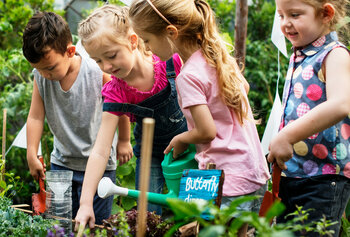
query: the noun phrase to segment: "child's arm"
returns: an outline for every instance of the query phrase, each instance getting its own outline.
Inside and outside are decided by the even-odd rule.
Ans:
[[[27,120],[27,151],[27,160],[29,169],[31,174],[36,181],[39,178],[45,178],[45,166],[43,167],[41,163],[37,157],[38,149],[43,130],[44,125],[45,111],[44,105],[41,97],[39,93],[38,87],[35,80],[33,80],[33,86],[32,99],[30,109]]]
[[[192,130],[182,133],[178,135],[173,138],[164,152],[166,154],[170,152],[172,148],[174,148],[173,155],[175,158],[179,154],[183,153],[187,148],[188,144],[202,144],[211,142],[216,136],[216,127],[212,116],[207,105],[197,105],[189,107],[189,108],[195,124],[195,126]]]
[[[284,163],[292,157],[293,153],[292,145],[330,127],[344,119],[350,112],[350,55],[344,48],[336,48],[330,52],[326,59],[324,64],[326,80],[326,85],[327,101],[318,105],[302,117],[284,127],[270,143],[270,152],[267,161],[272,162],[276,160],[280,168],[285,169],[287,168]]]
[[[77,231],[79,224],[85,226],[88,222],[90,228],[93,228],[95,223],[95,218],[93,208],[93,199],[97,189],[98,184],[103,175],[104,171],[105,171],[114,137],[117,126],[118,125],[119,117],[112,114],[108,112],[103,112],[102,119],[99,131],[93,148],[89,157],[85,172],[81,196],[80,201],[80,206],[77,214],[75,218],[76,222],[75,228]]]
[[[103,85],[111,80],[111,75],[103,72]]]
[[[118,133],[117,154],[117,158],[119,162],[119,166],[127,162],[131,159],[133,155],[133,151],[132,146],[130,142],[130,121],[128,116],[124,115],[119,117],[118,129]]]

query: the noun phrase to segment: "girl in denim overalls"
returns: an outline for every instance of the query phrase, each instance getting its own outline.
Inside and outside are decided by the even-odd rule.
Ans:
[[[282,217],[277,218],[279,222],[286,222],[285,215],[296,211],[296,205],[301,206],[306,210],[311,209],[308,218],[304,224],[320,221],[323,216],[329,221],[338,223],[328,228],[334,231],[333,236],[338,236],[342,215],[350,196],[350,104],[350,58],[349,51],[338,41],[337,34],[334,30],[337,23],[345,14],[346,5],[350,2],[346,0],[331,1],[327,0],[320,1],[312,0],[277,0],[277,9],[281,19],[281,28],[283,33],[292,42],[294,51],[291,57],[283,94],[283,104],[284,110],[280,132],[271,142],[270,147],[269,162],[275,161],[280,168],[284,169],[280,184],[280,196],[287,209]],[[317,232],[307,233],[295,233],[304,236],[320,236]]]
[[[176,80],[179,104],[188,122],[188,130],[174,137],[165,151],[167,154],[173,147],[173,156],[179,154],[185,150],[189,144],[196,144],[196,157],[200,169],[206,169],[208,163],[215,163],[217,169],[223,170],[225,174],[221,204],[221,208],[226,208],[236,199],[241,196],[264,193],[269,175],[266,159],[263,154],[252,112],[247,97],[249,86],[242,74],[235,60],[230,54],[225,43],[218,32],[215,16],[209,4],[204,0],[134,0],[130,8],[129,15],[134,29],[153,53],[165,60],[170,58],[174,53],[178,53],[184,62],[182,69]],[[244,211],[259,211],[261,199],[256,200],[239,205],[238,209]],[[248,224],[244,223],[236,236],[246,236]]]
[[[120,164],[127,162],[132,156],[132,151],[130,141],[130,129],[120,124],[127,115],[132,122],[136,122],[134,133],[136,144],[133,151],[136,157],[140,158],[142,119],[146,117],[151,117],[155,119],[155,125],[152,156],[150,184],[149,192],[161,193],[164,185],[164,179],[161,166],[165,149],[174,136],[187,130],[187,124],[178,104],[175,83],[175,78],[181,67],[181,61],[178,55],[174,55],[171,59],[166,62],[161,61],[158,57],[144,50],[142,42],[129,26],[128,15],[128,8],[106,5],[95,11],[79,25],[79,35],[86,50],[92,59],[94,59],[104,72],[112,74],[112,80],[103,87],[102,94],[104,98],[103,115],[100,129],[96,142],[89,158],[86,170],[86,178],[83,185],[81,205],[76,218],[77,222],[85,226],[89,220],[90,228],[94,220],[94,214],[92,210],[92,196],[96,191],[98,183],[105,168],[108,155],[108,148],[112,142],[115,129],[119,123],[119,132],[126,136],[119,135],[117,147],[117,157]],[[157,205],[149,205],[148,210],[161,214],[161,207]],[[136,188],[138,188],[140,162],[137,158],[136,176]]]

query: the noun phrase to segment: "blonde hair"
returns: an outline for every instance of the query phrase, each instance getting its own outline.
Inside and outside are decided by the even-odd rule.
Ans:
[[[159,14],[160,13],[179,30],[179,38],[184,46],[181,50],[185,50],[196,45],[200,46],[201,50],[207,61],[210,65],[216,68],[217,74],[219,91],[224,103],[236,113],[241,123],[248,118],[248,110],[249,106],[245,95],[242,89],[243,77],[235,59],[231,56],[226,47],[226,44],[219,34],[214,13],[208,3],[203,0],[166,0],[150,0],[159,13],[155,11],[148,1],[142,0],[134,0],[130,8],[129,15],[135,29],[158,35],[163,35],[168,24]]]
[[[109,4],[96,9],[84,20],[79,23],[78,34],[80,38],[83,45],[86,46],[87,44],[103,42],[103,39],[106,39],[117,44],[123,45],[127,46],[128,38],[133,31],[131,27],[128,15],[129,7],[121,7]],[[146,50],[143,41],[138,37],[138,48],[140,52],[144,55],[150,55],[151,53]]]
[[[322,14],[323,9],[323,5],[327,3],[328,3],[334,6],[335,12],[334,18],[332,20],[329,24],[330,30],[335,31],[333,30],[337,30],[340,35],[343,39],[347,41],[349,40],[350,32],[349,27],[350,29],[350,23],[346,24],[346,22],[342,22],[348,14],[349,16],[350,0],[335,0],[337,1],[331,0],[301,0],[305,3],[311,6],[315,9],[316,13],[316,15],[318,15]]]
[[[330,23],[330,28],[333,30],[335,30],[336,25],[341,22],[341,20],[345,17],[348,10],[346,9],[349,7],[350,1],[348,0],[338,0],[334,1],[330,0],[301,0],[305,3],[311,6],[316,10],[316,14],[318,15],[322,13],[323,8],[324,4],[329,3],[333,5],[335,9],[335,13],[334,17]]]

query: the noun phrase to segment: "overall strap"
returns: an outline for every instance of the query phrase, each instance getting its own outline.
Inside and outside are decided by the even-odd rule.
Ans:
[[[166,61],[166,75],[168,80],[176,78],[176,73],[174,67],[173,58],[170,58],[170,59]]]
[[[104,103],[103,106],[103,111],[116,112],[131,113],[137,116],[144,117],[153,117],[154,113],[154,111],[155,110],[140,106],[136,104],[122,103]]]

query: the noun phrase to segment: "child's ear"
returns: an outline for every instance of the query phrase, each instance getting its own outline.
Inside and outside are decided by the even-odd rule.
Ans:
[[[134,33],[133,32],[130,36],[131,47],[133,51],[134,50],[137,49],[138,45],[138,36]]]
[[[173,25],[169,25],[166,27],[166,31],[168,36],[169,37],[174,40],[176,40],[178,36],[178,32],[177,28]]]
[[[67,47],[67,51],[68,57],[73,57],[74,56],[76,51],[76,47],[74,45],[70,45]]]
[[[335,9],[333,5],[329,3],[327,3],[323,5],[323,9],[322,14],[324,22],[325,23],[329,23],[334,17],[335,13]]]

